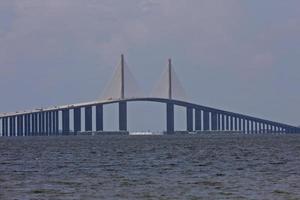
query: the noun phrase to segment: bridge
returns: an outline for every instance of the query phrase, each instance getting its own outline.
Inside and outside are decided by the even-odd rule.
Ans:
[[[4,137],[25,136],[67,135],[82,132],[86,132],[97,131],[101,132],[105,131],[103,124],[103,106],[111,104],[118,104],[119,110],[119,131],[123,132],[127,132],[127,104],[135,102],[158,102],[166,105],[166,125],[165,132],[169,134],[176,133],[174,119],[174,106],[180,106],[186,108],[186,131],[190,132],[213,131],[211,132],[224,131],[239,132],[247,134],[278,133],[300,133],[300,128],[295,126],[228,111],[191,103],[185,100],[185,93],[175,72],[172,67],[171,59],[168,60],[168,66],[159,83],[150,97],[144,97],[140,93],[137,85],[125,62],[123,54],[120,63],[111,82],[106,88],[101,99],[97,101],[35,109],[26,111],[0,114],[0,135]],[[83,120],[84,126],[84,131],[81,125]]]

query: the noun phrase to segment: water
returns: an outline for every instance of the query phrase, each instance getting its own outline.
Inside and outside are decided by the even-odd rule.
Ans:
[[[38,199],[152,199],[273,199],[300,199],[300,136],[293,135],[285,136],[250,136],[208,135],[194,136],[184,135],[180,136],[89,136],[6,138],[0,138],[0,199]]]

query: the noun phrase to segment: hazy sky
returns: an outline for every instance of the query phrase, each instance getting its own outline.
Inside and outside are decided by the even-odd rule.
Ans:
[[[124,53],[133,74],[144,89],[149,92],[165,66],[168,57],[172,57],[175,69],[191,101],[200,104],[296,125],[300,124],[300,12],[300,0],[133,0],[0,0],[0,83],[1,99],[0,108],[1,112],[95,100],[99,97],[106,83],[110,78],[121,53]],[[153,103],[144,109],[145,104],[130,105],[131,110],[129,127],[148,129],[163,126],[164,106]],[[117,109],[110,107],[108,119],[112,119]],[[105,122],[110,126],[116,122]],[[143,113],[144,119],[137,115]],[[156,114],[161,115],[153,120]]]

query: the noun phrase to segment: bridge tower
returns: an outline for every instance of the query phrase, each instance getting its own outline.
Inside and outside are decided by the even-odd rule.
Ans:
[[[122,53],[121,58],[121,59],[112,78],[110,83],[106,86],[104,91],[101,97],[101,99],[106,100],[120,100],[119,105],[119,130],[122,131],[127,131],[127,104],[126,99],[135,97],[139,97],[143,96],[139,86],[138,86],[137,82],[130,71],[127,65],[123,54]],[[100,129],[103,129],[103,122],[98,122]],[[102,120],[103,117],[99,116],[99,120],[100,118]],[[102,113],[101,108],[99,113]]]
[[[120,101],[119,104],[119,130],[122,131],[127,131],[127,102],[125,101]],[[124,56],[122,53],[121,58],[121,100],[125,99],[125,79],[124,68],[125,64],[124,60]]]
[[[171,101],[167,103],[166,112],[167,129],[167,133],[174,133],[174,105]],[[168,99],[172,100],[172,60],[170,59],[168,59]]]

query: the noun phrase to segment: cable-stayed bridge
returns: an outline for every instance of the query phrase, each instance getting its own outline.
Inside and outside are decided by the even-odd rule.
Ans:
[[[118,104],[119,110],[119,131],[127,132],[127,104],[137,102],[158,102],[166,105],[166,133],[173,133],[177,130],[174,129],[174,106],[183,106],[186,110],[186,131],[190,132],[197,131],[234,131],[248,134],[271,133],[300,133],[300,128],[290,125],[246,115],[191,103],[186,100],[186,95],[180,82],[175,72],[172,67],[171,59],[168,60],[168,65],[160,80],[150,96],[144,96],[130,71],[122,54],[121,61],[117,67],[111,82],[107,85],[100,99],[95,101],[82,103],[43,108],[20,112],[8,113],[0,113],[0,136],[7,136],[68,135],[73,133],[97,131],[102,132],[106,130],[103,124],[103,106],[110,104]],[[81,125],[83,120],[84,126],[84,131]]]

